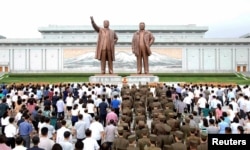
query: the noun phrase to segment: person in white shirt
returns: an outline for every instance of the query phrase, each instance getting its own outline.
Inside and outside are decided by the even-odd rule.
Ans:
[[[104,135],[104,129],[103,125],[99,122],[99,116],[95,116],[95,120],[91,123],[89,128],[92,132],[92,138],[93,138],[97,141],[100,146],[101,144],[101,140],[103,139]]]
[[[74,104],[74,106],[72,110],[71,111],[72,116],[71,117],[72,126],[76,125],[74,124],[78,121],[78,117],[80,110],[79,112],[78,105],[76,104]]]
[[[54,141],[48,138],[48,129],[47,127],[43,127],[41,130],[41,132],[40,141],[38,145],[39,147],[44,149],[45,150],[51,150],[53,146],[55,143]]]
[[[94,103],[95,106],[97,111],[97,115],[99,115],[99,111],[98,107],[99,109],[99,104],[102,102],[101,95],[97,95],[97,97]]]
[[[203,94],[200,94],[200,98],[199,98],[197,103],[198,109],[198,114],[201,115],[202,110],[205,108],[207,101],[203,96]]]
[[[88,100],[86,108],[87,108],[89,114],[93,117],[94,117],[95,109],[94,101],[90,99],[91,100]]]
[[[187,94],[186,95],[183,101],[186,105],[188,113],[190,113],[190,108],[192,101],[191,97]]]
[[[233,112],[236,114],[239,110],[239,105],[235,102],[235,98],[231,98],[231,102],[228,104],[231,104],[233,107]]]
[[[12,99],[11,99],[9,94],[7,94],[6,97],[6,103],[8,104],[9,108],[12,108]]]
[[[218,105],[215,94],[212,98],[212,100],[210,102],[210,107],[212,108],[210,108],[212,112],[215,112],[216,107],[217,109],[217,103]]]
[[[250,111],[250,102],[248,96],[245,95],[244,98],[245,99],[244,104],[244,111],[245,113],[249,113]]]
[[[2,132],[4,135],[5,127],[9,124],[9,120],[10,116],[8,115],[9,113],[7,109],[1,118],[1,122]]]
[[[27,150],[27,148],[23,146],[23,142],[24,142],[22,137],[20,136],[18,137],[17,137],[15,141],[16,143],[16,145],[14,149],[12,150]]]
[[[70,141],[70,135],[71,135],[69,131],[65,131],[64,134],[64,141],[60,142],[59,144],[62,146],[63,150],[74,150],[74,146],[73,145]]]
[[[4,132],[7,139],[6,144],[13,149],[15,146],[15,137],[17,134],[17,129],[15,125],[14,124],[14,118],[9,118],[9,124],[5,127]]]
[[[56,104],[57,110],[58,118],[63,117],[64,117],[64,109],[65,105],[63,101],[64,100],[60,98],[57,102]]]
[[[237,134],[238,132],[238,126],[242,125],[239,123],[239,119],[236,117],[234,117],[233,122],[232,121],[230,128],[231,126],[232,132],[232,134]]]
[[[229,118],[232,123],[233,119],[234,118],[236,113],[233,111],[233,105],[231,104],[229,104],[229,108],[227,112]]]
[[[86,128],[89,128],[92,121],[92,116],[86,112],[89,112],[87,111],[89,110],[85,109],[83,114],[81,115],[83,115],[83,119],[86,124]]]
[[[66,121],[64,120],[61,121],[62,127],[61,128],[57,130],[56,137],[56,143],[59,143],[64,141],[64,133],[65,131],[69,131],[69,132],[71,131],[67,128],[66,127]]]
[[[73,99],[72,93],[68,93],[70,94],[66,97],[66,101],[67,113],[67,119],[68,117],[71,118],[71,112],[73,105],[74,97]]]
[[[84,149],[82,150],[99,150],[100,148],[100,147],[97,142],[93,137],[92,139],[92,131],[89,129],[88,128],[85,132],[86,136],[86,139],[82,141],[84,144]]]

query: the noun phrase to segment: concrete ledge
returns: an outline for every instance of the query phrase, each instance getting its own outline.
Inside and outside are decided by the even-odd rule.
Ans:
[[[89,82],[96,83],[112,84],[118,84],[122,83],[122,77],[114,74],[102,74],[104,75],[99,74],[98,75],[92,76],[89,77]]]
[[[133,74],[135,75],[131,75],[126,77],[127,83],[132,83],[139,84],[137,83],[145,84],[151,82],[159,82],[159,77],[157,76],[150,75],[146,74],[140,75],[142,74]]]

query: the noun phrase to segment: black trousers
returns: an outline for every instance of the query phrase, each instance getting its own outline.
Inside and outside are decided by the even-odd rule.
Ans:
[[[15,148],[15,138],[14,137],[12,138],[7,138],[6,142],[6,146],[7,145],[13,149]]]
[[[117,115],[119,119],[119,108],[114,108],[114,111]]]

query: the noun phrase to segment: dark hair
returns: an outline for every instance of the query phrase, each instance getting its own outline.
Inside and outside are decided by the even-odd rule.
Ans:
[[[234,117],[233,120],[233,122],[238,123],[239,123],[239,119],[236,117]]]
[[[114,120],[112,118],[110,121],[110,124],[114,124]]]
[[[21,105],[22,104],[22,100],[20,99],[18,99],[17,102],[18,105]]]
[[[89,129],[88,128],[85,132],[86,136],[89,137],[91,136],[92,131]]]
[[[62,120],[61,123],[63,126],[66,125],[66,121],[64,120]]]
[[[38,136],[34,136],[32,139],[32,141],[34,145],[38,145],[40,141],[40,138]]]
[[[227,117],[228,116],[227,112],[223,111],[222,114],[223,117]]]
[[[233,110],[233,105],[231,104],[229,104],[229,108]]]
[[[207,102],[205,105],[205,108],[209,108],[209,104]]]
[[[15,141],[17,145],[21,145],[23,142],[23,138],[20,136],[18,136]]]
[[[78,117],[79,120],[83,119],[83,115],[81,114],[79,114]]]
[[[101,149],[104,150],[109,150],[109,144],[106,142],[105,142],[101,145]]]
[[[30,117],[28,114],[24,116],[25,120],[28,120]]]
[[[82,141],[77,141],[75,144],[75,150],[83,150],[84,146],[84,145]]]
[[[209,119],[209,122],[210,124],[214,124],[215,120],[214,122],[214,119]]]
[[[50,118],[47,117],[43,120],[47,123],[49,123],[50,122]]]
[[[209,125],[208,124],[208,120],[205,118],[203,118],[203,125],[204,127],[208,127]]]
[[[225,129],[226,133],[232,133],[232,131],[231,127],[226,127]]]
[[[221,110],[221,105],[219,104],[217,104],[218,109]]]
[[[69,131],[65,131],[64,134],[64,138],[69,138],[71,134]]]
[[[55,143],[52,148],[51,150],[63,150],[62,146],[60,144],[56,143]]]
[[[237,128],[240,132],[240,134],[244,134],[244,128],[242,126],[238,126]]]
[[[73,110],[77,109],[78,105],[76,103],[73,108]]]
[[[99,121],[99,116],[95,116],[95,120],[98,121]]]
[[[9,119],[9,123],[13,123],[15,119],[12,117],[10,118]]]
[[[2,117],[5,119],[8,115],[8,111],[5,111]]]
[[[7,142],[6,141],[6,137],[4,135],[0,135],[0,144]]]
[[[47,127],[43,127],[41,130],[41,134],[44,136],[46,136],[48,133],[48,128]]]

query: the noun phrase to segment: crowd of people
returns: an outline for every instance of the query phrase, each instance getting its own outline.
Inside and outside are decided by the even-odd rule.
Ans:
[[[202,150],[208,149],[207,140],[208,134],[250,134],[250,89],[248,85],[242,86],[227,85],[189,84],[171,84],[159,83],[154,86],[148,84],[128,85],[130,84],[116,85],[109,85],[85,83],[61,84],[33,84],[18,84],[0,85],[0,112],[1,124],[0,149],[7,150],[11,149],[18,150],[30,149],[31,150],[100,150]]]

